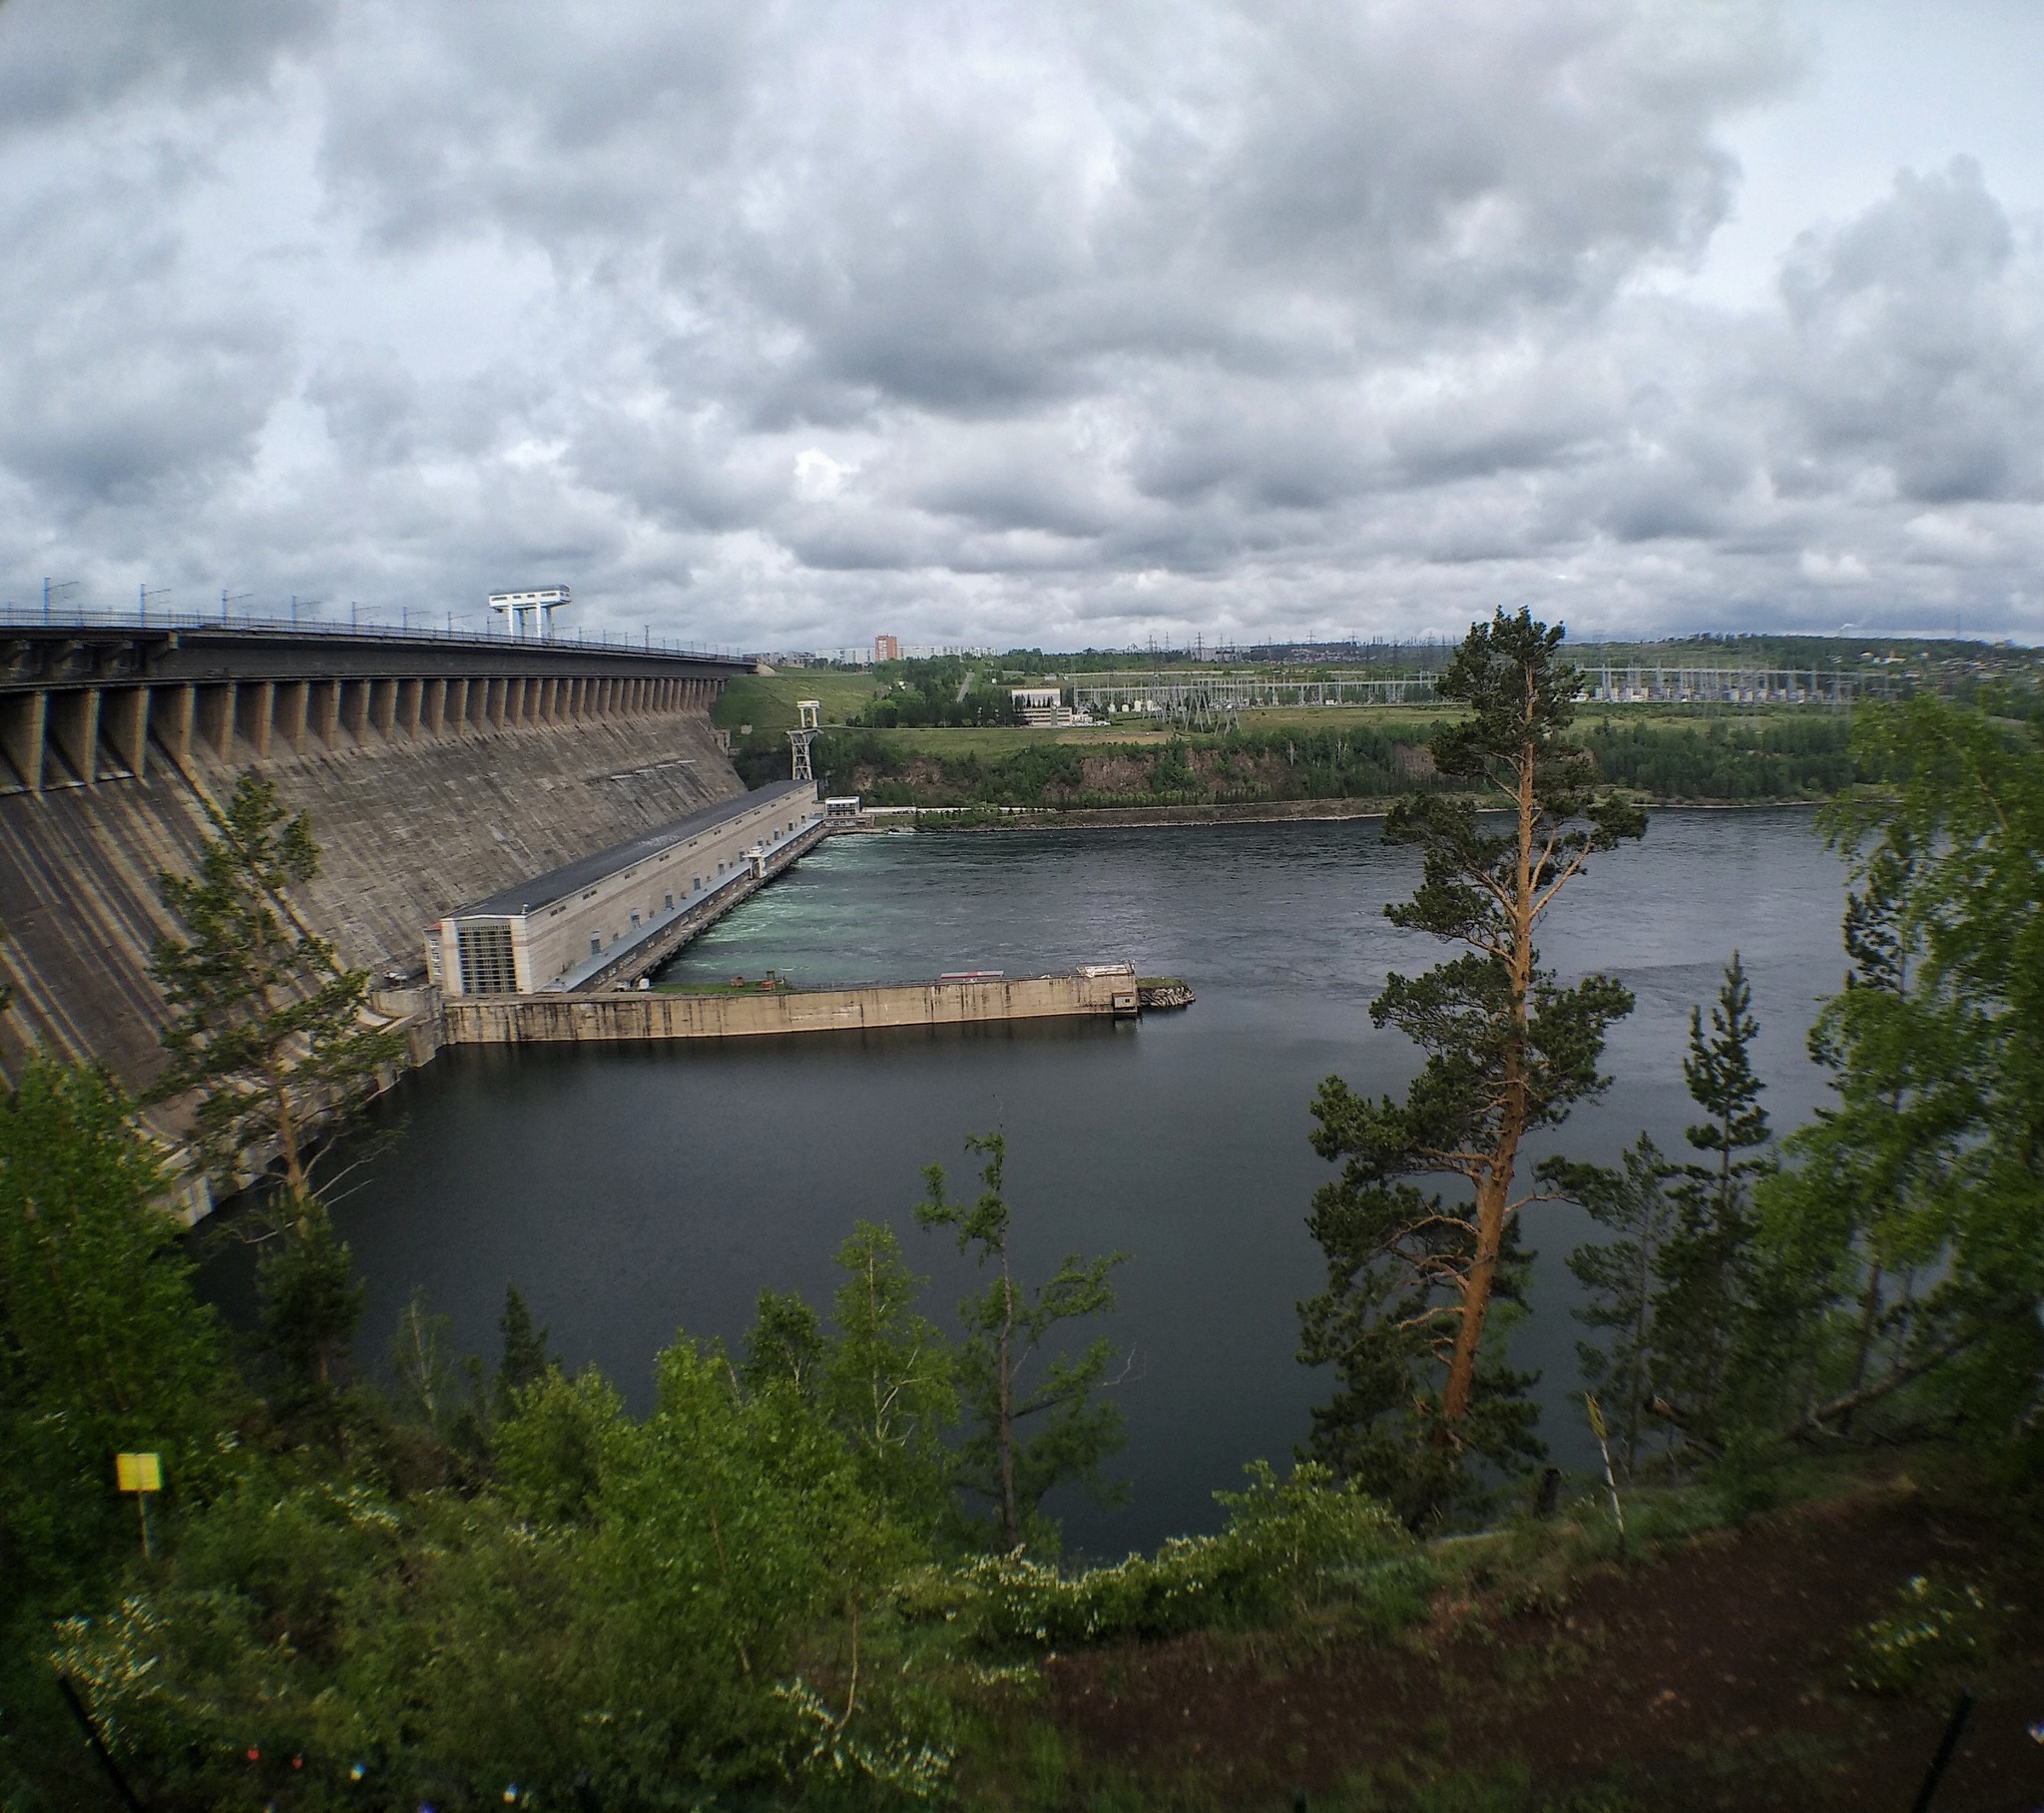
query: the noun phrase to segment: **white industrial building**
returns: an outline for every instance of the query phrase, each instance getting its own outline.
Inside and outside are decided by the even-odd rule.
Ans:
[[[1011,687],[1011,699],[1024,724],[1036,726],[1055,726],[1073,722],[1073,712],[1063,702],[1062,688],[1050,687]]]
[[[427,927],[425,938],[429,979],[447,995],[530,993],[595,986],[641,972],[682,942],[689,916],[713,913],[720,895],[748,878],[759,879],[812,831],[820,835],[826,812],[811,782],[784,782],[718,803],[643,836],[504,889]]]

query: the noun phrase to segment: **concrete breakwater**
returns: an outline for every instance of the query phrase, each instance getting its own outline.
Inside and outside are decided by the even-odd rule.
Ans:
[[[449,998],[436,1009],[446,1045],[573,1044],[762,1037],[806,1033],[944,1027],[1039,1019],[1134,1017],[1140,1008],[1136,978],[1125,969],[1107,973],[1058,975],[1033,978],[946,980],[918,984],[751,994],[671,994],[648,991]]]

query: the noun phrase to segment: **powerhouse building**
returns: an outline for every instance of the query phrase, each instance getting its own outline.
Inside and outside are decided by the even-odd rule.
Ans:
[[[684,917],[714,902],[721,891],[760,874],[794,842],[823,824],[825,809],[812,782],[789,781],[720,802],[642,836],[504,889],[443,918],[425,931],[429,979],[447,995],[530,993],[586,987],[632,970],[634,955],[652,956]]]

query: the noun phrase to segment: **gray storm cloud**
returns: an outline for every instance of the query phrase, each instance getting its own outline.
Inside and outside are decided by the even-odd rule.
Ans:
[[[1939,621],[2038,637],[2043,363],[2037,224],[2010,216],[1972,163],[1915,172],[1784,247],[1777,293],[1744,310],[1698,303],[1683,288],[1739,194],[1726,123],[1783,95],[1797,67],[1779,9],[1758,0],[1378,0],[1362,5],[608,5],[122,6],[19,0],[0,8],[0,224],[17,277],[0,296],[0,581],[18,598],[54,571],[111,600],[146,578],[182,593],[317,594],[442,615],[528,574],[570,578],[599,621],[758,647],[837,647],[887,627],[911,640],[1062,645],[1200,628],[1207,636],[1450,628],[1497,603],[1527,601],[1591,630]]]

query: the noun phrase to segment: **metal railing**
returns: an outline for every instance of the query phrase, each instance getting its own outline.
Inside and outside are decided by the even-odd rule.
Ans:
[[[0,601],[0,629],[107,630],[143,633],[167,631],[221,631],[484,646],[578,649],[600,652],[633,653],[750,663],[758,658],[735,648],[686,644],[621,632],[555,632],[545,637],[517,635],[510,629],[456,627],[450,614],[444,626],[402,610],[396,622],[352,612],[346,623],[301,611],[283,616],[239,615],[229,610],[181,611]]]

